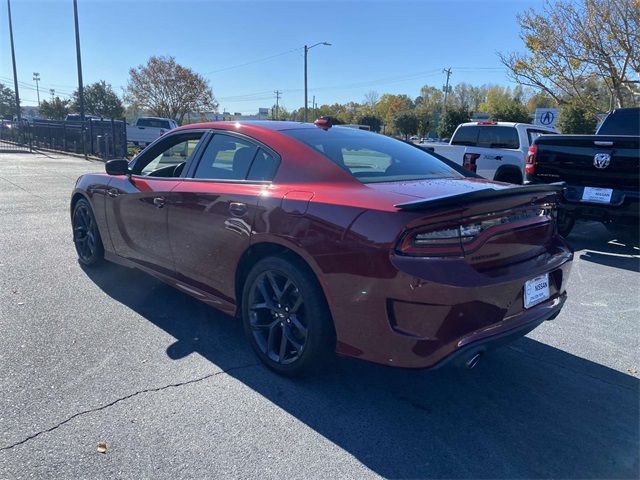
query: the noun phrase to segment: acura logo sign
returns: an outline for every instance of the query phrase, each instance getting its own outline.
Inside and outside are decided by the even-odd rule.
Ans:
[[[609,166],[611,158],[609,154],[603,153],[599,153],[595,155],[594,160],[594,166],[599,169],[603,169]]]

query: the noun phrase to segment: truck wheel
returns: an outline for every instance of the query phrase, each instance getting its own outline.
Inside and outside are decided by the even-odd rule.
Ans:
[[[497,181],[514,184],[522,184],[523,182],[522,176],[521,172],[515,169],[507,168],[500,168],[495,175],[494,180]]]
[[[569,235],[572,230],[575,223],[575,218],[567,213],[564,209],[559,209],[557,219],[557,224],[558,232],[561,236],[566,237]]]

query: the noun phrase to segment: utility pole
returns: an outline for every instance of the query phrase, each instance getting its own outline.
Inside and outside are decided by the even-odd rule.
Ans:
[[[312,97],[312,101],[313,117],[316,118],[317,118],[316,108],[315,95]]]
[[[80,42],[78,21],[77,0],[73,0],[74,13],[75,29],[76,50],[77,56],[78,84],[78,91],[80,114],[80,118],[83,123],[85,119],[83,85],[82,72],[81,57]]]
[[[311,46],[304,45],[304,122],[306,123],[308,120],[308,96],[307,75],[307,56],[310,49],[320,45],[330,46],[331,44],[327,42],[319,42]]]
[[[34,80],[36,84],[37,94],[38,107],[40,107],[39,87],[40,75],[38,72],[34,72],[33,75],[33,80]]]
[[[452,73],[451,67],[447,68],[449,69],[443,69],[443,73],[447,73],[446,84],[444,88],[444,96],[443,109],[446,109],[446,104],[449,91],[449,80],[450,76]]]
[[[278,120],[279,118],[279,103],[280,95],[283,93],[278,90],[274,91],[274,92],[276,96],[276,100],[275,119]]]
[[[13,72],[15,95],[16,111],[16,115],[19,126],[21,122],[21,114],[18,84],[17,76],[15,55],[13,35],[12,26],[11,9],[10,4],[10,0],[7,0],[9,27],[12,60]]]
[[[53,103],[55,94],[55,89],[51,88],[50,90],[49,88],[49,92],[51,96],[51,100]]]

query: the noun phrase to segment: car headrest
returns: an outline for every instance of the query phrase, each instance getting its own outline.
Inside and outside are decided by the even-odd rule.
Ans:
[[[253,158],[255,153],[255,149],[250,147],[242,147],[236,151],[233,158],[232,169],[235,177],[244,179],[246,175],[251,162]]]

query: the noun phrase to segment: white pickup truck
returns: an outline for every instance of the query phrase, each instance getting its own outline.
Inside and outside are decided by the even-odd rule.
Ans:
[[[448,144],[428,143],[419,144],[423,149],[430,150],[459,164],[485,178],[516,184],[522,184],[524,179],[524,169],[528,148],[539,135],[557,134],[557,130],[537,125],[507,122],[482,121],[463,123],[458,126]]]
[[[136,121],[134,125],[127,125],[127,142],[136,145],[146,146],[172,129],[177,128],[177,124],[174,120],[166,118],[150,117],[139,117]]]

